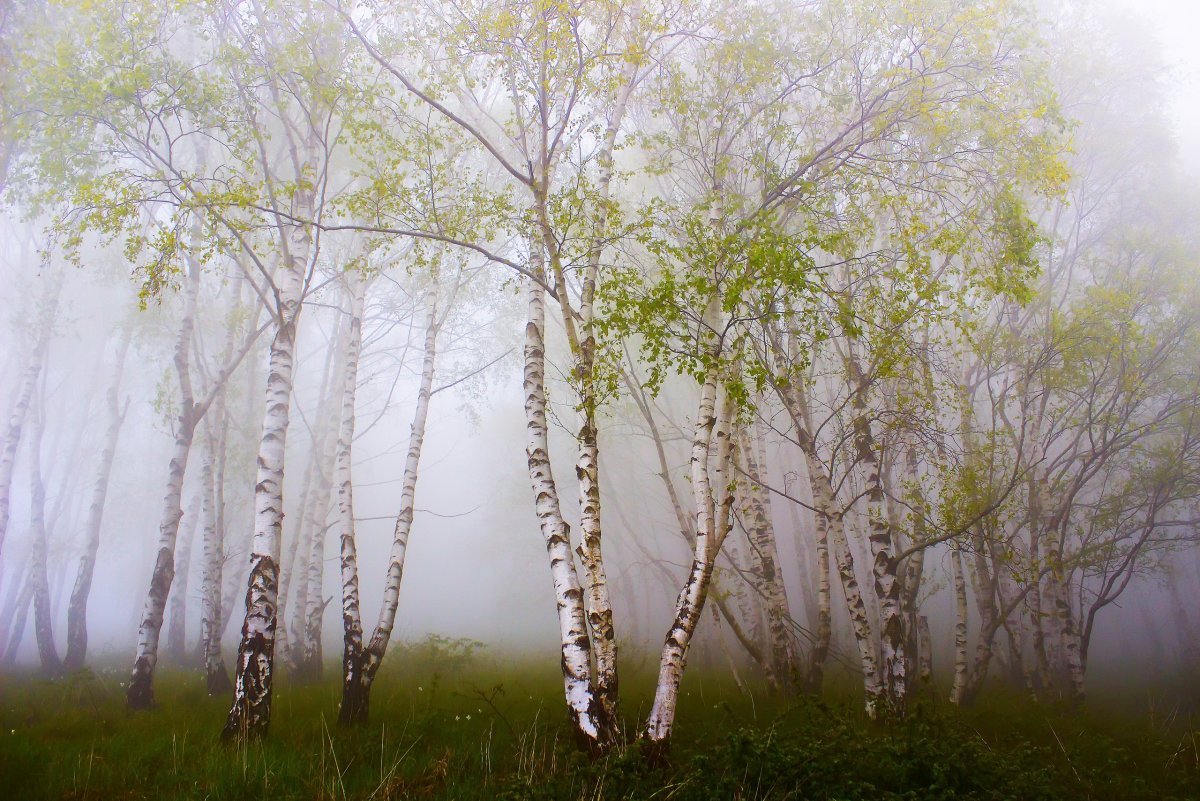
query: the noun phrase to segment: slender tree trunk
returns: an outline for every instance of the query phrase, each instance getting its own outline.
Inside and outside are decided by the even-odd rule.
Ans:
[[[693,437],[691,475],[697,513],[695,551],[688,577],[677,598],[673,622],[665,638],[661,656],[655,696],[643,735],[656,751],[666,746],[672,732],[682,677],[686,666],[688,650],[703,609],[717,555],[731,524],[730,518],[733,502],[731,423],[733,415],[733,401],[726,392],[718,408],[719,380],[714,366],[708,369],[702,388]],[[715,301],[706,313],[714,313]]]
[[[917,637],[917,650],[919,655],[918,664],[918,678],[926,688],[932,684],[933,675],[932,636],[927,615],[918,615],[916,619]]]
[[[363,677],[364,663],[363,634],[355,533],[352,472],[352,448],[355,426],[355,405],[358,365],[362,344],[362,322],[366,283],[354,270],[345,274],[350,297],[349,325],[341,386],[341,423],[338,437],[335,473],[339,516],[343,635],[342,699],[339,711],[339,724],[346,725],[365,723],[369,713],[368,689]]]
[[[193,266],[186,286],[183,310],[175,346],[174,362],[180,387],[180,409],[173,452],[168,469],[167,485],[160,522],[155,562],[140,624],[135,660],[127,692],[127,706],[132,709],[148,709],[154,705],[152,681],[158,658],[158,644],[164,613],[174,576],[175,546],[183,511],[181,503],[185,473],[197,421],[190,371],[189,353],[192,343],[200,273],[198,267]]]
[[[308,518],[305,526],[311,532],[307,560],[305,609],[296,608],[294,615],[303,615],[296,621],[297,635],[293,648],[297,655],[294,660],[296,677],[307,682],[320,679],[323,668],[322,630],[324,613],[328,600],[323,597],[323,583],[325,568],[325,541],[330,527],[328,520],[333,487],[338,438],[337,434],[341,425],[341,399],[336,380],[330,380],[328,396],[322,407],[326,421],[320,442],[321,453],[317,455],[316,473],[312,504],[306,511]],[[346,350],[345,339],[349,327],[342,327],[335,347],[343,354]],[[340,355],[335,366],[334,375],[340,375],[343,368]]]
[[[230,692],[232,685],[221,652],[221,595],[223,564],[223,546],[224,530],[217,509],[217,491],[215,455],[217,437],[209,427],[204,440],[201,497],[201,514],[203,522],[202,611],[200,637],[208,696],[215,696]],[[217,408],[214,419],[223,423],[225,409]]]
[[[810,654],[805,679],[807,692],[813,694],[819,693],[822,687],[825,663],[828,657],[832,636],[832,616],[829,541],[829,517],[821,513],[816,514],[816,556],[818,581],[817,594],[817,623],[814,641]]]
[[[800,451],[804,455],[819,533],[823,527],[833,551],[833,556],[838,572],[853,632],[858,645],[864,688],[866,713],[873,719],[878,715],[882,694],[877,665],[878,660],[869,617],[856,576],[853,555],[845,530],[843,512],[837,508],[835,492],[829,474],[820,459],[812,429],[807,401],[797,386],[790,382],[778,387],[778,393],[793,425]]]
[[[953,685],[950,700],[957,705],[963,705],[967,700],[969,662],[968,657],[968,603],[965,578],[961,551],[956,545],[952,545],[951,552],[956,615],[955,620],[955,664]]]
[[[4,546],[10,515],[11,489],[17,452],[21,441],[22,430],[32,397],[42,370],[51,338],[60,295],[61,279],[49,278],[42,298],[38,333],[27,365],[24,371],[0,446],[0,551]]]
[[[125,409],[120,408],[119,389],[132,329],[127,328],[119,347],[113,378],[107,395],[108,421],[84,534],[84,551],[80,558],[67,612],[67,647],[63,669],[76,672],[84,666],[87,647],[87,608],[100,541],[102,522],[111,471],[119,435],[125,416]]]
[[[281,624],[279,629],[287,634],[287,647],[280,646],[292,673],[296,674],[302,658],[305,616],[308,600],[309,565],[314,527],[312,507],[314,500],[318,467],[324,448],[326,402],[334,379],[332,375],[337,347],[327,346],[318,402],[317,416],[311,433],[311,442],[302,482],[298,515],[299,521],[295,528],[296,545],[290,549],[288,569],[284,573],[284,584],[279,614],[282,622],[286,615],[291,601],[291,624]]]
[[[20,583],[21,589],[16,601],[14,608],[15,615],[5,651],[3,665],[5,669],[9,669],[14,665],[23,636],[29,613],[30,606],[33,602],[35,583],[32,578],[32,568]]]
[[[792,637],[789,628],[790,610],[779,562],[773,522],[770,513],[769,499],[765,494],[762,474],[754,440],[748,432],[744,432],[741,444],[744,466],[749,480],[746,495],[748,505],[743,518],[749,525],[747,531],[760,575],[762,592],[765,604],[774,673],[781,679],[783,688],[789,691],[796,686],[800,677],[796,664]]]
[[[50,591],[47,574],[47,555],[48,547],[45,514],[45,488],[42,476],[41,462],[42,432],[44,423],[40,408],[36,413],[35,431],[30,441],[31,510],[30,523],[32,545],[30,565],[32,582],[36,641],[43,674],[52,678],[60,674],[62,666],[54,641]]]
[[[409,537],[412,529],[419,464],[423,446],[435,372],[439,328],[438,287],[435,280],[426,291],[425,300],[426,314],[424,343],[421,374],[416,404],[410,428],[410,435],[401,490],[400,509],[397,515],[379,617],[366,649],[363,676],[365,692],[369,692],[384,657],[394,629]]]
[[[551,469],[544,380],[545,362],[544,328],[545,324],[544,291],[535,281],[529,281],[527,288],[527,318],[525,335],[523,388],[527,436],[527,463],[537,516],[546,543],[558,612],[565,698],[572,729],[581,746],[592,753],[603,749],[601,728],[603,711],[593,691],[591,672],[591,647],[581,585],[578,576],[571,547],[570,530],[562,514],[557,487]],[[535,244],[532,250],[535,275],[543,275],[541,244]]]
[[[196,533],[199,529],[201,504],[201,499],[198,495],[191,500],[182,521],[178,547],[176,553],[175,576],[169,600],[169,621],[167,629],[167,655],[178,665],[184,665],[187,659],[186,646],[186,627],[187,607],[192,550]]]

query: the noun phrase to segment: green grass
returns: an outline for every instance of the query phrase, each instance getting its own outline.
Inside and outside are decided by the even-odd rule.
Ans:
[[[1135,801],[1139,799],[1200,799],[1200,735],[1184,720],[1087,709],[1077,713],[1035,705],[1014,696],[994,694],[976,708],[961,712],[932,701],[921,702],[904,724],[884,726],[865,721],[851,692],[833,692],[826,698],[771,699],[765,692],[745,696],[721,676],[693,673],[685,684],[675,743],[664,764],[648,765],[636,745],[594,764],[574,751],[566,729],[556,667],[434,653],[411,651],[388,665],[376,682],[370,724],[358,731],[340,731],[335,723],[338,693],[334,674],[319,686],[278,686],[269,738],[242,747],[222,745],[217,738],[229,699],[208,699],[198,675],[163,671],[156,684],[159,708],[151,713],[126,713],[118,673],[49,682],[13,676],[0,679],[0,799],[553,799],[974,799]],[[623,702],[631,730],[648,705],[652,676],[628,674]]]

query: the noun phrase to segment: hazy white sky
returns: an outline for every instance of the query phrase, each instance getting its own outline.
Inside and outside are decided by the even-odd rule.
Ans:
[[[1173,90],[1170,95],[1170,113],[1174,122],[1181,158],[1194,169],[1200,168],[1200,0],[1111,0],[1118,6],[1147,21],[1157,36],[1164,50],[1164,60],[1174,68]]]

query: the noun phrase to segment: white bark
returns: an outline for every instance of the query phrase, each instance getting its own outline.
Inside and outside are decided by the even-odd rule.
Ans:
[[[107,393],[108,422],[98,464],[96,477],[84,533],[84,551],[80,557],[75,581],[68,606],[67,623],[67,650],[64,659],[64,670],[75,671],[83,668],[87,647],[87,607],[99,545],[110,477],[119,435],[125,416],[119,397],[121,379],[131,336],[131,328],[127,328],[119,346],[112,380]]]
[[[690,470],[696,509],[696,535],[694,556],[688,577],[676,601],[674,621],[664,640],[655,695],[644,733],[647,740],[658,746],[664,745],[671,735],[688,650],[703,609],[717,554],[730,527],[733,499],[731,430],[733,403],[726,392],[718,408],[719,382],[716,365],[706,371],[694,429]]]
[[[558,492],[551,469],[544,383],[545,363],[544,327],[545,323],[544,289],[530,280],[527,284],[527,317],[525,337],[523,386],[527,436],[527,463],[537,517],[546,543],[558,612],[565,697],[573,729],[589,749],[597,747],[600,734],[598,718],[599,705],[594,696],[591,678],[591,651],[582,591],[572,553],[569,527],[562,515]],[[540,245],[533,245],[535,274],[541,275]]]
[[[365,722],[368,711],[362,679],[363,661],[363,634],[355,533],[352,470],[352,449],[355,426],[355,406],[358,364],[362,345],[362,323],[366,283],[356,271],[349,271],[345,277],[350,297],[349,325],[341,384],[341,423],[338,436],[335,475],[337,490],[340,551],[340,569],[342,585],[343,659],[342,681],[343,693],[339,713],[339,723],[346,724]]]
[[[41,373],[52,334],[59,299],[60,281],[52,278],[42,302],[38,333],[19,387],[0,446],[0,553],[3,549],[10,516],[11,489],[17,452],[20,444],[23,426],[38,379]]]
[[[277,296],[276,329],[270,350],[254,501],[254,523],[244,617],[234,677],[234,697],[223,734],[226,738],[264,734],[269,723],[276,625],[277,621],[278,563],[283,512],[283,484],[286,438],[289,423],[297,327],[311,243],[310,234],[306,226],[290,225],[287,252],[275,275]],[[311,190],[298,190],[297,206],[306,217],[312,211]]]
[[[955,620],[955,663],[953,685],[950,700],[957,705],[961,705],[967,700],[966,695],[968,684],[968,605],[964,572],[961,551],[956,545],[952,545],[951,552],[956,615]]]
[[[48,546],[45,513],[46,496],[41,464],[42,430],[45,422],[39,417],[35,424],[35,431],[30,443],[31,516],[30,525],[32,543],[30,561],[30,578],[32,583],[36,642],[43,673],[51,678],[60,672],[61,664],[54,641],[50,591],[47,573],[47,556]]]
[[[205,670],[207,692],[211,696],[227,692],[232,688],[221,654],[221,594],[223,567],[223,528],[218,518],[215,456],[216,438],[210,429],[204,441],[201,495],[201,515],[203,520],[202,606],[200,639]],[[222,420],[223,413],[216,416],[216,420]]]
[[[184,303],[175,345],[174,361],[180,392],[180,409],[176,427],[174,447],[168,468],[167,483],[160,520],[155,562],[139,628],[135,660],[127,692],[127,705],[134,709],[149,709],[154,703],[152,680],[158,657],[159,638],[167,601],[174,576],[174,559],[176,540],[183,511],[181,502],[185,472],[197,420],[190,370],[190,357],[198,295],[199,269],[194,265],[185,285]]]
[[[413,523],[419,463],[422,452],[435,372],[439,327],[438,288],[436,281],[432,281],[425,295],[426,321],[421,373],[416,405],[413,415],[401,489],[400,508],[397,516],[379,616],[366,650],[366,661],[363,673],[364,684],[369,688],[385,655],[395,623],[408,543]]]

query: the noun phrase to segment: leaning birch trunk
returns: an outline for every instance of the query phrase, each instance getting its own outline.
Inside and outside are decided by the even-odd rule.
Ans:
[[[120,407],[119,388],[131,335],[131,327],[123,336],[107,397],[108,421],[84,534],[84,551],[80,559],[67,611],[67,648],[63,664],[66,671],[77,671],[84,666],[87,647],[87,609],[99,545],[103,515],[114,456],[126,410]]]
[[[168,468],[167,484],[160,521],[155,562],[139,628],[136,656],[127,692],[127,706],[132,709],[148,709],[154,705],[152,681],[158,658],[159,639],[164,613],[174,576],[175,546],[183,511],[181,503],[185,473],[196,425],[196,411],[190,372],[189,354],[192,342],[198,291],[199,269],[194,265],[186,285],[183,311],[175,345],[174,362],[180,389],[180,409],[173,451]]]
[[[535,281],[529,281],[527,288],[527,318],[525,335],[523,383],[527,438],[527,464],[537,517],[546,543],[558,612],[562,669],[567,710],[573,732],[582,747],[592,752],[602,749],[600,723],[603,712],[594,694],[591,675],[591,647],[581,587],[572,553],[569,527],[562,514],[558,492],[551,469],[544,380],[545,368],[544,328],[545,324],[544,289]],[[543,274],[540,242],[532,246],[533,273],[540,278]]]
[[[175,572],[176,579],[172,585],[168,608],[169,620],[167,628],[166,651],[169,658],[177,665],[183,665],[186,661],[186,627],[187,607],[192,551],[196,533],[199,529],[201,504],[202,499],[197,496],[192,499],[182,520],[176,557]]]
[[[797,685],[799,678],[791,633],[789,629],[790,609],[780,567],[773,522],[771,518],[769,500],[766,495],[754,436],[747,430],[743,437],[741,450],[749,480],[747,499],[749,504],[745,520],[749,524],[747,533],[758,564],[766,610],[774,671],[783,683],[783,688],[790,691]]]
[[[882,691],[878,676],[877,657],[870,621],[855,572],[853,555],[845,530],[843,512],[837,507],[835,493],[830,475],[819,457],[810,419],[811,415],[806,398],[798,387],[788,383],[778,387],[778,393],[795,429],[798,444],[804,459],[819,532],[824,527],[828,541],[832,548],[852,629],[858,646],[864,687],[865,710],[869,717],[875,718],[878,714]]]
[[[40,454],[41,450],[43,421],[39,412],[30,446],[31,513],[30,522],[32,545],[30,562],[36,642],[43,674],[49,677],[59,675],[62,667],[53,638],[53,621],[51,607],[51,595],[47,573],[47,555],[48,547],[45,514],[45,488],[42,476]]]
[[[968,604],[964,571],[961,551],[957,545],[951,545],[953,582],[955,601],[955,663],[953,684],[950,699],[955,705],[962,705],[967,701],[968,679]]]
[[[732,483],[729,478],[732,461],[731,427],[733,412],[733,399],[725,392],[718,409],[719,380],[715,360],[704,378],[694,431],[690,468],[696,511],[696,530],[695,551],[687,579],[677,598],[673,622],[665,638],[661,656],[655,696],[643,735],[654,749],[661,750],[668,742],[672,732],[682,678],[690,645],[703,610],[717,554],[730,526],[733,501]],[[709,307],[708,314],[716,312],[715,301]]]
[[[362,323],[366,282],[354,269],[345,274],[350,296],[349,326],[341,385],[341,423],[338,435],[335,480],[337,485],[338,517],[340,540],[340,569],[342,585],[343,654],[342,667],[342,699],[339,711],[339,724],[346,725],[365,723],[369,710],[363,673],[364,664],[363,635],[355,534],[352,471],[352,448],[355,425],[355,405],[358,365],[362,344]]]
[[[423,445],[435,371],[439,327],[438,288],[435,278],[426,292],[425,303],[427,309],[422,367],[416,407],[412,419],[401,492],[400,510],[397,517],[379,617],[366,649],[363,674],[364,694],[368,696],[376,674],[384,657],[393,631],[398,609],[399,594],[405,563],[407,546],[413,522],[418,471]]]
[[[254,500],[254,521],[244,618],[235,669],[233,699],[222,737],[228,738],[264,735],[269,723],[277,620],[278,562],[283,511],[283,486],[286,437],[289,423],[297,327],[311,242],[307,227],[295,223],[287,237],[287,252],[276,273],[276,330],[270,349]],[[309,216],[312,206],[311,189],[298,189],[295,195],[301,218]]]
[[[213,696],[228,693],[232,686],[221,655],[221,593],[223,566],[223,531],[216,508],[215,437],[210,428],[204,440],[201,497],[201,514],[203,521],[202,609],[200,637],[208,696]],[[223,420],[223,410],[219,408],[215,420]]]
[[[50,279],[52,283],[48,285],[42,303],[39,331],[27,365],[22,377],[0,448],[0,552],[3,547],[10,517],[11,489],[16,458],[21,439],[22,430],[34,391],[44,363],[52,334],[60,294],[60,279]]]
[[[845,530],[843,514],[837,507],[831,480],[823,465],[817,457],[815,446],[810,437],[800,436],[810,481],[810,487],[818,520],[823,519],[839,576],[852,629],[858,646],[864,687],[866,713],[872,718],[877,717],[883,692],[879,679],[876,650],[869,617],[856,576],[853,554]]]

